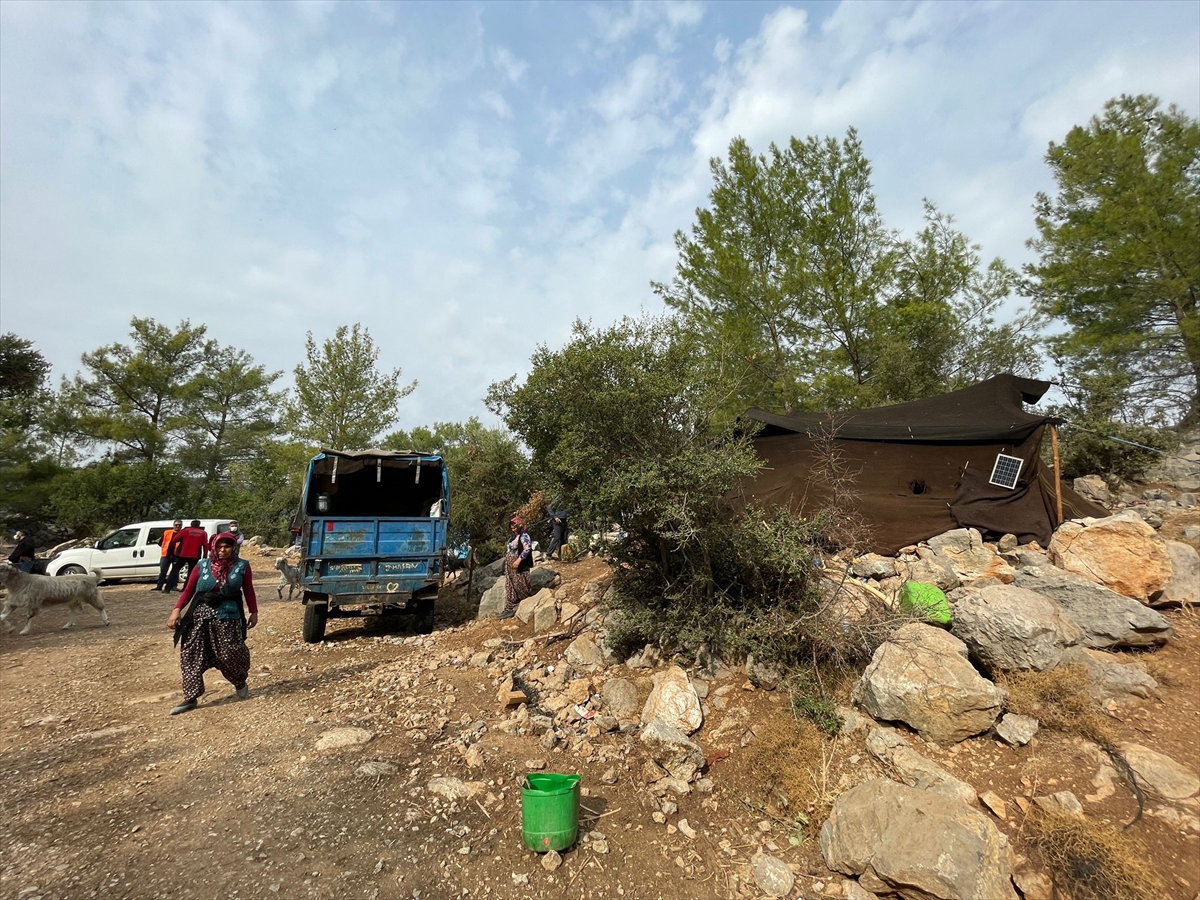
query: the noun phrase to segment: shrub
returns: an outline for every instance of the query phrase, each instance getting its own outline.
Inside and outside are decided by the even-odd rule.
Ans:
[[[1148,851],[1134,839],[1111,828],[1071,814],[1032,807],[1024,824],[1031,842],[1039,851],[1054,874],[1057,886],[1065,888],[1072,900],[1150,900],[1164,896],[1161,885],[1145,862]]]

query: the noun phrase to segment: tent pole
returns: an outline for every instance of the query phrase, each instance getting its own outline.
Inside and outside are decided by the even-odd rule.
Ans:
[[[1057,524],[1061,525],[1063,521],[1063,505],[1061,483],[1061,477],[1059,447],[1056,425],[1050,424],[1052,442],[1056,497],[1057,515]]]

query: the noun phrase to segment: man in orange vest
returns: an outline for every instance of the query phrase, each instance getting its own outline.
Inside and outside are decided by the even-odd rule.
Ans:
[[[200,527],[200,520],[192,520],[189,527],[183,529],[174,535],[169,546],[171,553],[176,557],[171,567],[165,592],[171,592],[175,590],[179,582],[180,569],[186,564],[187,572],[183,578],[185,584],[198,561],[208,555],[208,536],[206,531]]]
[[[170,551],[173,536],[182,528],[182,520],[176,518],[171,529],[167,530],[162,537],[161,544],[160,569],[156,585],[150,590],[163,592],[168,581],[168,575],[175,558]]]

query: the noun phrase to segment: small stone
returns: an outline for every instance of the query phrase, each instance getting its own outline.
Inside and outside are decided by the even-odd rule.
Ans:
[[[1006,713],[1000,721],[995,726],[996,733],[1003,741],[1013,747],[1022,746],[1028,743],[1037,733],[1039,726],[1038,721],[1031,717],[1010,713]]]
[[[540,771],[545,769],[547,764],[545,759],[530,759],[525,761],[525,767],[530,771]]]
[[[601,777],[601,782],[608,785],[615,785],[618,780],[618,774],[615,766],[607,769]]]
[[[1053,900],[1055,893],[1052,881],[1046,874],[1022,870],[1014,873],[1012,879],[1026,900]]]
[[[1083,808],[1076,796],[1071,791],[1061,791],[1050,795],[1034,797],[1033,802],[1046,811],[1063,812],[1079,816],[1083,816]]]
[[[787,864],[777,858],[764,855],[759,860],[755,867],[754,876],[755,883],[768,897],[785,897],[789,895],[794,885],[794,876]]]
[[[554,872],[562,865],[562,857],[556,850],[551,850],[542,856],[541,864],[542,868],[549,872]]]
[[[607,840],[593,840],[590,845],[594,853],[603,855],[609,853],[609,846]]]
[[[677,826],[680,833],[690,840],[694,840],[696,836],[695,830],[691,827],[686,818],[678,820]]]
[[[330,730],[323,733],[319,738],[315,746],[316,751],[331,751],[358,748],[372,740],[375,735],[371,732],[365,729],[353,727],[344,727]]]
[[[981,801],[998,819],[1005,820],[1007,817],[1007,811],[1005,802],[994,792],[989,790],[979,795]]]
[[[556,733],[553,729],[548,729],[539,741],[542,748],[548,751],[553,750],[558,743],[558,737]]]
[[[652,820],[657,824],[665,824],[667,819],[665,814],[659,810],[657,810],[652,813]]]
[[[674,801],[666,800],[661,804],[660,808],[664,815],[669,816],[676,814],[678,811],[678,805]]]
[[[529,883],[529,876],[525,873],[514,873],[511,875],[514,885],[524,885]]]

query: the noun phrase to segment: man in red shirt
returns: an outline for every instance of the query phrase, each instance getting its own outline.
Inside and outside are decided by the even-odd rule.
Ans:
[[[192,520],[189,527],[177,532],[173,537],[169,546],[169,553],[174,559],[164,592],[170,593],[177,588],[181,567],[187,565],[187,574],[183,576],[185,585],[197,561],[208,556],[208,536],[206,531],[200,527],[200,520]]]

